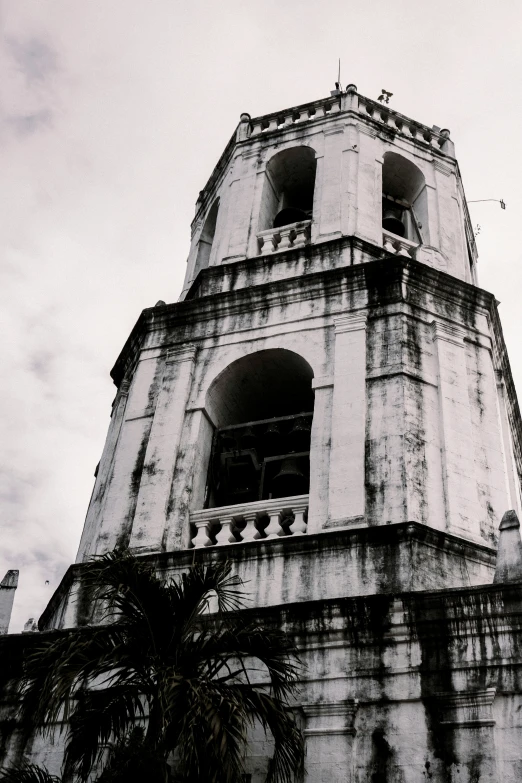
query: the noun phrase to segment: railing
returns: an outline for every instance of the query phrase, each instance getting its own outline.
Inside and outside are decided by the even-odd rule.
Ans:
[[[331,98],[312,106],[305,106],[294,108],[275,114],[253,119],[251,123],[251,128],[250,137],[254,136],[304,122],[310,120],[315,120],[335,113],[340,111],[340,102],[339,98]]]
[[[260,254],[264,255],[279,251],[302,247],[310,243],[311,237],[311,221],[303,221],[278,228],[273,228],[257,233]]]
[[[419,244],[406,239],[385,230],[383,230],[383,247],[388,252],[414,259],[416,258],[416,254]]]
[[[425,126],[391,110],[386,106],[359,95],[359,113],[366,114],[372,118],[382,123],[394,131],[398,131],[415,139],[425,142],[434,148],[453,155],[453,144],[450,138],[450,132],[446,129],[439,130],[434,128],[430,129]]]
[[[292,497],[259,501],[242,505],[235,505],[197,511],[190,514],[191,530],[196,533],[192,539],[192,547],[199,548],[217,546],[249,541],[273,539],[281,537],[306,534],[307,528],[307,513],[309,501],[308,494]]]

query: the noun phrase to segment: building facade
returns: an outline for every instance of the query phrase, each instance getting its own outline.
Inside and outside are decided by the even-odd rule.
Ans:
[[[325,99],[254,119],[245,113],[198,200],[181,301],[143,311],[111,373],[118,390],[77,557],[40,620],[40,629],[71,628],[88,622],[90,609],[82,598],[82,565],[91,557],[122,545],[153,561],[164,574],[180,572],[196,560],[229,559],[248,585],[254,614],[294,635],[305,664],[300,696],[295,708],[307,739],[307,781],[394,783],[516,781],[522,780],[520,530],[521,420],[494,297],[477,286],[475,243],[450,131],[423,125],[363,96],[351,85]],[[252,783],[263,781],[270,747],[263,737],[253,737],[248,762]],[[499,527],[503,518],[501,567],[496,568]]]

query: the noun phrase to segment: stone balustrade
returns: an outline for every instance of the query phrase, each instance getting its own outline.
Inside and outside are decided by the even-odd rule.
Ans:
[[[258,233],[257,235],[259,246],[259,250],[262,255],[266,255],[277,251],[281,251],[301,247],[311,242],[311,220],[291,224],[278,228],[272,228]]]
[[[428,144],[435,149],[441,150],[446,153],[453,154],[453,143],[450,139],[450,132],[446,129],[439,130],[434,128],[431,129],[400,114],[389,109],[387,105],[376,102],[359,95],[359,113],[366,114],[377,121],[381,122],[391,130],[400,132],[417,140]]]
[[[341,111],[340,99],[337,97],[326,99],[322,102],[318,102],[313,105],[294,108],[277,114],[264,116],[259,118],[254,118],[251,123],[250,137],[254,136],[311,120],[315,120],[320,118]]]
[[[198,548],[217,546],[259,540],[275,539],[281,537],[306,534],[307,530],[306,520],[309,501],[308,494],[292,497],[259,501],[242,505],[234,505],[196,511],[190,514],[193,547]]]
[[[416,258],[416,254],[419,244],[411,241],[387,231],[383,229],[383,246],[386,251],[394,254],[414,259]]]

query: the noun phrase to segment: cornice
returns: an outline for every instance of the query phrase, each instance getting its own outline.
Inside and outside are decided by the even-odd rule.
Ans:
[[[111,372],[111,376],[117,386],[135,361],[147,335],[155,331],[171,330],[191,322],[199,324],[258,310],[264,310],[283,301],[287,304],[337,294],[368,290],[375,296],[368,303],[368,312],[370,319],[372,308],[395,301],[411,301],[414,291],[434,297],[443,298],[449,303],[474,313],[478,311],[490,316],[493,324],[497,324],[499,320],[494,318],[495,300],[492,294],[421,263],[386,254],[383,258],[349,266],[343,266],[249,286],[235,290],[216,293],[144,310],[136,323]],[[319,246],[311,246],[311,252],[323,252],[326,246],[359,246],[374,259],[376,247],[353,237],[335,238]],[[222,276],[233,273],[234,263],[209,268],[209,275]],[[265,262],[262,257],[236,263],[249,267],[253,275]],[[496,339],[505,353],[501,330]],[[199,338],[191,335],[190,342],[197,342]]]

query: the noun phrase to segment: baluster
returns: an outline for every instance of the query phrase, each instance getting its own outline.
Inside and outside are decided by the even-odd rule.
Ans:
[[[272,252],[276,249],[275,236],[271,235],[272,236],[266,236],[262,237],[263,244],[260,252],[264,255]]]
[[[399,240],[397,242],[397,253],[398,255],[410,258],[409,247],[407,244]]]
[[[289,249],[292,245],[292,238],[293,230],[288,228],[279,230],[280,238],[280,242],[278,245],[278,250],[285,250]]]
[[[302,226],[295,229],[295,238],[293,243],[293,247],[303,247],[306,243],[308,226]]]
[[[216,536],[216,543],[219,545],[223,545],[237,542],[233,531],[234,523],[234,517],[228,517],[221,520],[221,527],[220,531]]]
[[[395,253],[395,249],[393,241],[388,235],[384,234],[383,237],[383,246],[386,251],[391,253]]]
[[[281,525],[281,519],[282,513],[281,509],[269,512],[269,524],[265,530],[265,534],[267,539],[271,539],[276,538],[280,536],[284,536],[285,532]]]
[[[241,540],[245,542],[252,541],[259,539],[262,535],[256,526],[257,514],[256,512],[246,512],[243,516],[246,525],[244,529],[241,534]]]
[[[293,510],[294,514],[294,522],[290,525],[289,530],[292,535],[296,535],[305,534],[307,530],[307,525],[304,519],[304,517],[307,507],[303,505],[304,506],[298,506]]]
[[[323,106],[317,106],[315,110],[315,115],[314,113],[313,119],[317,119],[324,116],[325,114],[325,107]]]
[[[192,539],[192,543],[195,548],[201,548],[210,546],[214,545],[209,535],[210,522],[208,521],[195,522],[195,526],[197,530],[197,535]]]
[[[278,119],[277,117],[273,117],[269,119],[269,124],[267,130],[269,131],[276,130],[278,127]]]

